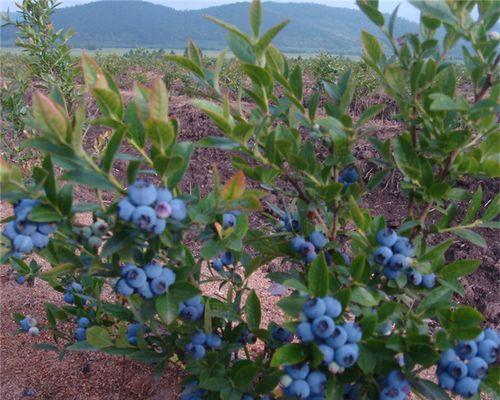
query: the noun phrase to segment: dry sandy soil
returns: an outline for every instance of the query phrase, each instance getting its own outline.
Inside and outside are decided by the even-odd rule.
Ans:
[[[120,358],[96,353],[69,353],[61,362],[55,353],[32,349],[34,343],[50,341],[47,332],[36,338],[15,334],[17,327],[10,316],[14,312],[21,312],[43,320],[45,302],[62,303],[61,295],[53,292],[45,282],[37,279],[33,287],[18,286],[5,268],[0,269],[0,290],[1,300],[0,321],[1,399],[8,400],[24,398],[45,399],[159,399],[168,400],[178,398],[179,382],[183,373],[177,366],[169,366],[160,381],[154,380],[150,367]],[[483,312],[489,324],[498,327],[500,320],[500,300],[498,292],[498,285],[500,274],[498,237],[494,232],[484,230],[489,247],[483,250],[458,239],[449,251],[448,258],[479,258],[483,263],[474,275],[463,280],[466,292],[463,302],[473,305]],[[205,194],[210,188],[212,164],[217,163],[223,181],[233,174],[229,156],[218,150],[196,150],[189,170],[183,183],[184,191],[198,185]],[[217,131],[204,116],[190,106],[187,99],[180,96],[171,99],[170,108],[171,114],[177,116],[181,125],[181,139],[194,140],[210,135],[217,135]],[[366,197],[365,202],[375,213],[383,214],[390,223],[398,224],[405,213],[405,202],[397,187],[397,180],[394,176],[375,192]],[[263,269],[253,275],[250,284],[257,292],[263,305],[264,327],[271,319],[276,320],[277,310],[274,304],[279,298],[271,295],[268,290],[270,283]],[[357,145],[355,152],[365,177],[373,173],[374,165],[369,162],[375,155],[374,150],[363,140]],[[373,127],[378,137],[392,136],[400,127],[391,121],[377,121]],[[497,181],[482,182],[487,199],[493,197],[499,188]],[[96,129],[90,132],[86,139],[89,147],[102,132]],[[463,186],[473,190],[478,182],[460,182]],[[83,190],[78,190],[79,199],[86,199],[91,194]],[[123,177],[123,165],[117,164],[115,173]],[[3,203],[2,218],[10,213],[10,209]],[[217,289],[208,287],[205,291],[210,292]],[[264,269],[274,269],[272,264]]]

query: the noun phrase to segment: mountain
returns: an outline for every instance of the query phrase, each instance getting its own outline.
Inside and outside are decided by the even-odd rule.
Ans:
[[[121,47],[180,48],[184,48],[188,39],[192,38],[202,49],[220,49],[225,47],[225,31],[205,18],[204,15],[210,15],[231,23],[244,30],[248,30],[248,3],[237,3],[198,10],[182,11],[144,1],[107,0],[58,9],[53,16],[53,21],[56,27],[66,29],[73,28],[76,32],[70,43],[73,47]],[[337,54],[360,54],[360,32],[365,29],[380,36],[376,27],[360,11],[309,3],[286,3],[264,2],[264,30],[287,18],[292,21],[278,36],[274,43],[282,50],[289,52],[310,52],[325,51]],[[398,19],[395,30],[397,35],[410,31],[418,32],[418,24],[402,19]],[[0,33],[3,46],[13,45],[15,38],[15,28],[6,26]]]

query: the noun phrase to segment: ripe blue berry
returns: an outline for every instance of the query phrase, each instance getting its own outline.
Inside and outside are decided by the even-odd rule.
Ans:
[[[42,234],[38,232],[34,232],[31,236],[32,241],[35,248],[39,249],[43,249],[44,248],[48,245],[49,241],[49,237],[46,235]]]
[[[324,301],[320,298],[314,298],[310,299],[305,303],[303,307],[303,311],[307,318],[314,319],[324,315],[326,310],[326,305]]]
[[[86,317],[81,317],[77,322],[79,327],[83,328],[87,328],[90,324],[90,320]]]
[[[422,282],[423,286],[429,289],[433,288],[435,286],[436,282],[436,275],[432,273],[431,274],[427,274],[422,276]]]
[[[22,330],[26,332],[29,330],[30,326],[30,317],[24,317],[19,323],[21,327]]]
[[[491,328],[486,328],[484,331],[484,339],[492,340],[494,342],[498,344],[499,344],[499,337],[498,332]]]
[[[314,335],[312,329],[312,325],[308,322],[302,322],[297,326],[296,333],[297,335],[302,342],[309,342],[314,340]]]
[[[221,347],[221,342],[222,344],[221,338],[215,333],[211,333],[207,335],[206,334],[206,338],[205,342],[206,346],[211,347],[209,348],[217,349]]]
[[[11,221],[6,224],[4,229],[2,233],[4,236],[11,240],[14,240],[17,235],[19,234],[15,226],[15,221]]]
[[[330,345],[326,344],[320,344],[318,347],[319,349],[323,355],[323,360],[324,364],[328,364],[333,361],[334,357],[334,350]]]
[[[345,330],[340,326],[335,326],[335,328],[332,334],[332,336],[326,339],[327,344],[335,349],[340,347],[347,343],[347,334]]]
[[[201,303],[202,299],[201,296],[197,295],[190,299],[185,301],[185,304],[188,306],[194,306]]]
[[[478,349],[476,342],[472,340],[473,341],[460,341],[455,348],[455,351],[458,356],[462,359],[470,359],[474,357],[477,353]]]
[[[458,380],[455,385],[454,390],[459,395],[467,398],[472,396],[477,393],[479,388],[480,380],[469,377],[465,377]]]
[[[69,304],[73,304],[74,302],[74,295],[70,292],[66,291],[68,292],[65,292],[63,298],[65,302]]]
[[[305,364],[298,364],[289,366],[285,366],[285,371],[289,376],[295,380],[305,380],[307,377],[309,373],[309,367],[308,365],[304,363]]]
[[[167,218],[171,215],[172,211],[170,204],[168,202],[162,201],[164,202],[157,202],[155,206],[155,210],[156,214],[157,217],[163,219]]]
[[[291,241],[291,247],[294,252],[299,252],[301,248],[302,245],[306,243],[305,239],[301,236],[295,236]]]
[[[86,329],[82,327],[78,327],[75,333],[75,337],[77,341],[82,341],[86,340]]]
[[[458,380],[461,379],[467,375],[467,368],[466,364],[462,361],[458,360],[454,360],[448,365],[447,372],[454,378]]]
[[[33,248],[33,243],[31,238],[32,237],[19,234],[14,238],[13,243],[14,250],[17,252],[24,253],[30,253]]]
[[[451,362],[457,360],[457,355],[453,349],[448,349],[442,353],[439,360],[438,366],[443,369],[447,369]]]
[[[384,388],[383,388],[380,394],[380,400],[404,400],[407,398],[406,394],[397,388],[395,387],[386,387]]]
[[[293,338],[293,334],[288,330],[284,328],[279,326],[274,326],[271,331],[271,335],[273,339],[282,342],[291,342]]]
[[[405,393],[409,393],[410,389],[409,383],[408,382],[402,372],[398,370],[394,370],[389,373],[384,381],[385,385],[386,386],[390,386],[398,388],[401,391]]]
[[[135,225],[141,229],[147,230],[151,230],[155,225],[157,221],[156,214],[152,208],[148,206],[138,206],[134,211],[132,215],[132,221]]]
[[[287,214],[283,217],[283,221],[284,225],[286,231],[291,232],[296,232],[300,231],[300,224],[299,220],[293,215]]]
[[[353,366],[359,358],[359,347],[355,344],[347,344],[335,350],[335,361],[342,367],[347,368]]]
[[[358,181],[359,179],[359,175],[355,168],[351,167],[344,169],[341,173],[339,178],[342,178],[342,181],[348,183],[353,183]]]
[[[470,359],[467,365],[468,371],[468,376],[473,377],[471,378],[483,379],[486,375],[488,370],[488,366],[487,362],[483,359],[479,357],[475,357],[471,359]]]
[[[36,232],[37,230],[37,224],[24,220],[25,221],[16,220],[16,228],[19,233],[24,235],[29,236]]]
[[[194,360],[198,360],[204,357],[204,356],[206,352],[205,348],[201,345],[188,344],[186,347],[186,350]]]
[[[417,271],[413,270],[409,270],[407,274],[408,282],[416,286],[419,286],[422,282],[423,278],[422,274]]]
[[[328,240],[324,234],[318,231],[314,231],[310,236],[310,241],[314,246],[317,249],[321,249],[325,247],[328,243]]]
[[[157,218],[155,223],[151,230],[154,234],[159,235],[163,233],[166,228],[166,221],[165,219]]]
[[[128,285],[126,280],[125,279],[121,279],[117,282],[116,289],[117,293],[121,295],[127,296],[131,296],[134,292],[134,288]]]
[[[494,340],[486,339],[478,344],[478,353],[477,351],[478,357],[482,358],[489,364],[495,363],[497,359],[498,355],[498,344],[493,341]]]
[[[315,248],[313,244],[309,242],[305,242],[300,246],[300,251],[303,261],[307,263],[310,263],[316,258],[317,254],[315,250]]]
[[[216,258],[212,260],[211,264],[212,268],[216,270],[218,272],[222,271],[224,265],[221,259],[220,258]]]
[[[295,396],[299,398],[304,399],[308,398],[310,394],[310,388],[308,384],[305,380],[295,380],[287,389],[288,393],[292,396]]]
[[[393,229],[389,228],[387,228],[380,230],[377,234],[376,239],[381,246],[391,247],[395,244],[398,238],[397,234]]]
[[[348,322],[350,323],[346,323],[342,326],[347,334],[347,339],[348,343],[357,343],[361,340],[362,336],[362,331],[360,326],[356,323]]]
[[[341,315],[342,310],[342,306],[340,302],[336,299],[330,296],[327,296],[321,299],[325,302],[325,314],[331,317],[332,318],[336,318]]]
[[[442,372],[438,374],[438,379],[439,385],[443,388],[448,390],[452,390],[454,387],[456,382],[455,378],[454,378],[446,372]]]
[[[78,293],[83,293],[83,288],[81,284],[77,282],[72,282],[70,286],[70,289]]]
[[[310,389],[312,394],[323,394],[325,390],[325,387],[327,379],[324,373],[323,373],[319,371],[313,371],[308,375],[307,380],[308,385],[309,383]]]
[[[389,260],[387,266],[388,264],[388,267],[395,270],[400,271],[406,270],[409,266],[408,258],[405,256],[401,254],[394,254]]]
[[[205,333],[201,331],[196,331],[191,337],[191,343],[193,344],[197,344],[202,345],[205,343],[206,337]]]
[[[48,235],[56,231],[57,229],[57,224],[53,222],[49,222],[47,223],[38,223],[37,229],[41,234]]]
[[[166,281],[167,287],[171,285],[175,282],[176,278],[176,276],[174,272],[169,268],[163,268],[161,276]],[[200,301],[201,303],[201,299],[200,297]]]
[[[186,306],[181,310],[180,314],[183,318],[189,321],[195,321],[199,319],[200,315],[200,314],[198,310],[195,306]]]
[[[171,210],[171,218],[180,221],[186,218],[187,214],[187,209],[185,204],[182,200],[178,199],[174,199],[170,202]]]
[[[223,253],[220,259],[221,259],[222,264],[228,266],[234,264],[235,260],[233,254],[229,251],[227,251]]]
[[[236,223],[236,217],[234,214],[228,213],[224,213],[223,216],[223,228],[226,229],[232,227],[234,227]]]
[[[169,189],[164,188],[160,188],[158,189],[157,190],[157,195],[156,202],[158,203],[165,202],[170,203],[173,197],[172,194]]]
[[[136,208],[128,199],[123,199],[117,204],[118,210],[118,214],[120,218],[126,221],[130,221],[134,212]]]
[[[14,280],[16,280],[16,284],[17,283],[20,285],[24,284],[26,280],[26,277],[24,275],[20,275]]]
[[[152,290],[150,284],[148,284],[147,281],[144,285],[138,288],[137,287],[137,292],[145,299],[147,300],[152,299],[155,295],[155,294]]]
[[[157,191],[154,185],[148,182],[139,180],[132,185],[128,188],[128,195],[129,199],[134,205],[139,206],[148,206],[155,202],[157,198]]]
[[[398,253],[408,257],[412,257],[414,253],[414,250],[412,245],[409,239],[405,237],[399,237],[393,246],[393,252]]]
[[[154,262],[150,262],[152,263],[146,264],[143,268],[143,269],[148,279],[153,279],[158,277],[162,274],[163,268],[160,264]]]
[[[135,288],[140,288],[146,283],[147,279],[145,272],[142,269],[138,268],[133,268],[128,271],[125,276],[126,281],[129,286]]]
[[[373,260],[377,263],[381,265],[386,265],[389,261],[393,255],[393,253],[389,247],[382,246],[378,248],[377,248],[373,254]]]
[[[387,266],[386,265],[383,269],[383,273],[387,278],[392,279],[396,279],[400,276],[402,272],[399,270],[393,269]]]
[[[126,277],[127,273],[132,270],[137,268],[134,264],[126,263],[128,264],[124,264],[121,268],[120,273],[122,277]]]
[[[167,290],[169,286],[168,281],[164,277],[160,276],[161,277],[155,278],[153,279],[150,284],[151,291],[152,291],[154,295],[159,295],[167,291]]]

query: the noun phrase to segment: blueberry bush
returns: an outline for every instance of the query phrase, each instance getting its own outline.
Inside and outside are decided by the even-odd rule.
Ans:
[[[301,66],[290,64],[271,41],[286,25],[287,21],[261,32],[262,5],[256,0],[249,7],[250,34],[217,19],[210,19],[227,31],[227,43],[244,75],[239,92],[254,105],[246,110],[220,89],[219,75],[224,55],[208,68],[195,44],[190,41],[186,56],[166,55],[192,75],[208,96],[193,102],[219,129],[221,136],[203,138],[197,144],[178,140],[179,122],[169,114],[167,89],[159,78],[150,89],[138,83],[127,105],[111,76],[86,54],[80,61],[86,87],[101,113],[89,121],[82,106],[70,113],[61,91],[34,94],[30,123],[36,132],[26,144],[42,151],[45,157],[26,184],[16,166],[2,164],[2,197],[14,203],[14,214],[4,226],[4,259],[16,270],[18,282],[43,278],[67,304],[45,304],[47,325],[40,325],[31,317],[15,314],[20,330],[35,335],[41,330],[50,332],[55,342],[38,344],[41,349],[59,352],[98,350],[151,364],[159,376],[169,363],[183,363],[186,374],[180,399],[407,399],[410,393],[424,399],[449,399],[449,394],[479,398],[480,391],[498,394],[498,331],[482,326],[483,315],[456,300],[464,293],[459,278],[478,269],[479,260],[449,259],[446,252],[457,237],[485,247],[485,240],[474,228],[498,228],[499,197],[485,206],[481,186],[472,194],[460,187],[460,179],[498,177],[498,38],[489,33],[498,19],[498,7],[492,2],[415,2],[421,13],[421,33],[393,38],[397,9],[389,19],[377,10],[377,1],[358,1],[359,8],[387,35],[385,44],[363,31],[364,60],[396,103],[406,129],[386,141],[368,137],[379,153],[379,170],[368,181],[361,172],[351,149],[366,133],[366,123],[383,110],[384,104],[367,108],[355,121],[348,113],[357,83],[349,71],[336,81],[321,82],[328,99],[321,105],[319,92],[304,98]],[[198,188],[182,192],[180,185],[195,146],[229,150],[236,173],[224,183],[213,168],[213,190],[202,197]],[[396,226],[388,226],[383,217],[363,207],[363,198],[391,174],[398,177],[408,203],[408,216]],[[291,290],[276,305],[285,313],[284,322],[263,327],[260,298],[248,283],[253,273],[272,261],[286,265],[285,272],[271,272],[268,279]],[[103,151],[89,155],[82,146],[82,133],[88,123],[105,127],[113,133]],[[463,47],[465,73],[470,77],[472,96],[457,92],[455,67],[445,56],[454,44]],[[84,186],[94,191],[96,203],[76,203],[73,193],[76,186]],[[25,258],[34,251],[53,267],[42,271],[36,261]],[[89,227],[77,223],[78,214],[91,211],[94,222]],[[113,175],[113,164],[126,162],[126,178]],[[212,295],[202,292],[205,283],[217,283],[218,291]],[[435,367],[436,384],[421,374]]]

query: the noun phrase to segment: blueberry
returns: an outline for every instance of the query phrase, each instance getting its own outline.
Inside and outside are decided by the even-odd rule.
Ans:
[[[96,251],[99,249],[102,244],[102,239],[97,236],[93,236],[89,237],[87,242],[89,247],[95,251]]]
[[[377,332],[383,336],[388,336],[391,334],[392,330],[392,323],[390,322],[386,322],[379,324],[377,327]]]
[[[380,230],[377,234],[376,239],[381,246],[391,247],[395,244],[398,238],[397,234],[393,229],[389,228],[387,228]]]
[[[40,334],[39,328],[35,326],[34,327],[30,327],[28,330],[28,335],[32,336],[36,336]]]
[[[157,190],[157,195],[156,202],[159,203],[165,202],[170,203],[173,197],[172,194],[169,189],[164,188],[160,188],[158,189]]]
[[[211,347],[209,348],[217,349],[221,347],[221,342],[222,344],[221,338],[215,333],[211,333],[207,335],[206,334],[206,338],[205,342],[206,346]]]
[[[471,397],[478,392],[479,387],[480,383],[480,380],[469,377],[465,377],[457,381],[454,388],[454,391],[461,396],[466,397],[466,398]]]
[[[83,292],[83,288],[81,284],[77,282],[72,282],[70,286],[70,289],[73,290],[78,293],[82,293]]]
[[[34,232],[31,236],[32,241],[35,248],[39,249],[43,249],[44,248],[48,245],[49,241],[49,237],[46,235],[42,234],[38,232]]]
[[[301,248],[302,245],[306,243],[305,239],[301,236],[295,236],[291,241],[291,247],[294,252],[299,252]]]
[[[279,326],[274,326],[271,331],[271,335],[273,339],[282,342],[291,342],[293,338],[293,334],[288,330],[284,328]]]
[[[404,400],[407,398],[406,394],[402,392],[402,391],[395,387],[387,387],[383,388],[380,394],[380,400]]]
[[[108,226],[107,223],[101,220],[97,220],[99,221],[94,222],[92,226],[91,227],[92,230],[95,235],[100,236],[104,235],[107,231],[108,230]]]
[[[124,264],[121,268],[120,273],[122,277],[126,277],[126,276],[129,271],[137,268],[134,264],[126,263],[128,264]]]
[[[320,344],[318,347],[321,352],[323,356],[323,362],[326,364],[328,364],[333,361],[334,357],[334,349],[327,344]]]
[[[138,333],[140,328],[141,328],[141,324],[139,323],[133,323],[129,325],[127,329],[127,336],[132,337],[137,336]]]
[[[393,252],[398,253],[408,257],[412,257],[414,253],[414,250],[412,245],[409,239],[405,237],[399,237],[393,246]]]
[[[165,279],[167,287],[171,286],[175,281],[176,279],[175,273],[169,268],[165,268],[167,267],[163,268],[161,275],[162,278]],[[201,299],[200,297],[200,301],[201,303]]]
[[[86,340],[86,329],[82,327],[78,327],[75,333],[75,337],[77,341],[82,341]]]
[[[438,364],[439,367],[443,369],[447,369],[451,362],[457,360],[457,355],[453,349],[448,349],[441,354]]]
[[[186,352],[189,353],[194,360],[198,360],[204,357],[204,356],[206,352],[205,348],[201,345],[196,345],[190,344],[186,346]]]
[[[185,304],[188,306],[194,306],[201,303],[202,299],[201,296],[197,295],[190,299],[185,301]]]
[[[285,366],[285,371],[292,379],[297,380],[305,380],[307,377],[309,373],[309,368],[308,364],[302,363],[304,364],[298,364],[290,366]]]
[[[129,199],[134,205],[139,206],[148,206],[157,200],[157,191],[154,185],[148,182],[139,180],[132,185],[128,188],[128,195]]]
[[[23,275],[19,275],[15,280],[17,284],[21,285],[25,283],[26,279],[27,278]]]
[[[412,284],[416,286],[419,286],[422,282],[423,278],[422,274],[417,271],[413,270],[409,270],[407,274],[408,281]]]
[[[152,299],[155,295],[155,293],[153,291],[151,286],[146,281],[141,287],[137,288],[137,291],[141,296],[142,297],[147,300]]]
[[[157,202],[155,206],[156,216],[159,218],[163,219],[167,218],[171,215],[172,211],[171,207],[169,203],[165,201],[161,201],[163,202]]]
[[[128,336],[128,339],[127,337],[129,344],[130,344],[134,346],[137,346],[138,341],[136,336]]]
[[[118,210],[118,214],[121,219],[126,221],[130,221],[133,214],[136,208],[128,199],[123,199],[117,204]]]
[[[65,292],[63,298],[65,302],[69,304],[73,304],[74,302],[74,295],[70,292]]]
[[[32,222],[26,221],[22,221],[16,220],[16,228],[19,233],[24,235],[29,236],[36,232],[37,230],[37,224]]]
[[[229,251],[227,251],[223,253],[220,259],[221,259],[222,264],[228,266],[234,264],[235,260],[233,254]]]
[[[489,364],[495,363],[497,359],[498,355],[498,344],[494,342],[495,341],[489,339],[485,339],[485,340],[478,344],[478,357],[482,358]]]
[[[327,379],[324,373],[323,373],[319,371],[313,371],[308,375],[307,379],[307,383],[309,384],[311,392],[314,394],[323,394],[325,390],[325,387]]]
[[[356,323],[348,322],[350,323],[346,323],[342,326],[347,334],[347,339],[348,343],[356,343],[360,341],[362,337],[362,331],[360,326]]]
[[[27,332],[29,330],[30,326],[29,321],[30,323],[30,318],[28,317],[24,317],[19,323],[21,327],[22,330]]]
[[[335,326],[335,328],[332,334],[332,336],[326,339],[326,343],[330,346],[334,348],[338,348],[344,345],[347,341],[347,334],[345,330],[340,326]]]
[[[314,246],[317,249],[321,249],[325,247],[328,243],[328,240],[324,234],[318,231],[314,231],[310,236],[310,241]]]
[[[27,219],[29,214],[33,209],[33,208],[41,203],[37,200],[27,199],[22,199],[14,205],[14,212],[17,218],[18,219],[22,220]]]
[[[330,296],[327,296],[321,299],[325,302],[325,314],[331,317],[332,318],[336,318],[341,315],[342,310],[342,306],[340,302],[336,299]]]
[[[472,340],[473,341],[460,341],[455,348],[455,351],[458,356],[462,359],[470,359],[474,357],[477,353],[478,348],[476,342]]]
[[[234,227],[236,223],[236,217],[234,214],[228,213],[224,213],[223,216],[223,228],[226,229],[232,227]]]
[[[355,344],[347,344],[335,350],[335,361],[342,367],[346,368],[350,367],[355,364],[359,357],[359,347]]]
[[[315,259],[317,255],[313,244],[309,242],[304,242],[300,247],[300,251],[302,258],[306,263],[310,263]]]
[[[436,282],[436,275],[432,273],[431,274],[427,274],[422,276],[422,282],[423,286],[429,289],[433,288],[435,286]]]
[[[148,279],[153,279],[158,277],[162,274],[163,268],[160,264],[154,262],[150,262],[152,263],[146,264],[143,268],[143,269]]]
[[[467,375],[467,368],[466,364],[462,361],[458,360],[453,360],[448,366],[447,371],[453,378],[458,379],[456,380],[461,379]]]
[[[216,258],[212,260],[211,264],[212,268],[216,270],[218,272],[222,271],[224,264],[223,264],[221,259],[220,258]]]
[[[128,271],[125,276],[126,281],[129,286],[135,288],[140,288],[146,283],[147,279],[145,272],[142,269],[138,268],[133,268]]]
[[[484,331],[484,339],[492,340],[494,342],[498,344],[499,344],[499,336],[497,331],[491,328],[486,328]]]
[[[344,169],[341,173],[340,176],[344,182],[349,183],[353,183],[358,181],[359,179],[359,175],[355,168],[352,167]]]
[[[187,214],[187,209],[185,203],[180,199],[174,199],[170,202],[171,210],[171,218],[180,221],[186,218]]]
[[[54,222],[49,222],[47,223],[38,223],[37,229],[41,234],[48,235],[56,231],[57,229],[57,224]]]
[[[312,330],[315,336],[325,339],[333,334],[335,327],[333,320],[328,316],[322,316],[315,319],[312,324]]]
[[[410,388],[408,382],[402,372],[398,370],[394,370],[396,371],[391,371],[387,376],[385,380],[387,384],[386,386],[391,386],[395,387],[404,392],[409,393]]]
[[[381,265],[386,265],[389,261],[393,255],[393,253],[389,247],[382,246],[378,248],[377,248],[373,254],[373,260],[377,263]]]
[[[446,372],[442,372],[438,374],[438,379],[439,385],[443,388],[447,390],[452,390],[454,387],[456,382],[455,378],[454,378]]]
[[[485,338],[485,334],[483,330],[474,340],[474,342],[475,340],[477,344],[478,343],[484,340]]]
[[[189,321],[194,321],[198,320],[201,315],[200,314],[199,310],[194,306],[186,306],[181,310],[180,314],[183,318]]]
[[[193,344],[197,344],[202,345],[205,343],[206,337],[205,333],[201,331],[196,331],[191,337],[191,343]]]
[[[86,317],[81,317],[80,319],[79,317],[78,323],[77,321],[79,327],[84,328],[85,328],[89,327],[90,323],[90,320]]]
[[[150,284],[151,291],[156,295],[159,295],[167,291],[167,290],[169,286],[167,279],[166,279],[162,276],[153,279]]]
[[[473,377],[471,378],[483,379],[486,375],[488,370],[488,366],[487,362],[483,359],[479,357],[475,357],[471,359],[470,359],[467,365],[468,371],[468,376]]]
[[[401,277],[401,271],[390,268],[387,266],[386,265],[383,269],[383,273],[387,278],[392,279],[397,279],[400,275]]]
[[[166,220],[164,219],[157,218],[155,223],[153,227],[149,230],[151,231],[155,234],[157,235],[161,235],[164,231],[166,228]]]
[[[155,225],[157,221],[156,214],[152,208],[148,206],[138,206],[134,211],[132,215],[132,221],[135,225],[141,229],[147,230],[151,230]]]
[[[314,298],[310,299],[305,303],[303,307],[303,311],[307,318],[314,319],[324,315],[326,310],[326,305],[324,301],[320,298]]]
[[[128,285],[126,280],[125,279],[121,279],[117,282],[116,289],[117,293],[121,295],[127,296],[131,296],[134,292],[134,288]]]
[[[313,333],[311,324],[308,322],[302,322],[297,326],[296,333],[297,335],[302,342],[309,342],[314,340],[314,335]]]
[[[310,394],[310,388],[308,384],[305,380],[296,380],[287,388],[287,392],[292,396],[295,396],[302,399],[308,398]]]
[[[402,271],[408,269],[409,265],[408,259],[406,256],[399,254],[394,254],[389,260],[387,266],[392,269],[399,271]]]
[[[2,233],[4,236],[13,241],[18,234],[18,233],[15,226],[15,221],[11,221],[6,224],[4,229]]]
[[[25,253],[30,253],[33,248],[33,243],[31,237],[29,236],[22,235],[20,234],[15,237],[13,241],[13,245],[14,249],[16,252]]]

